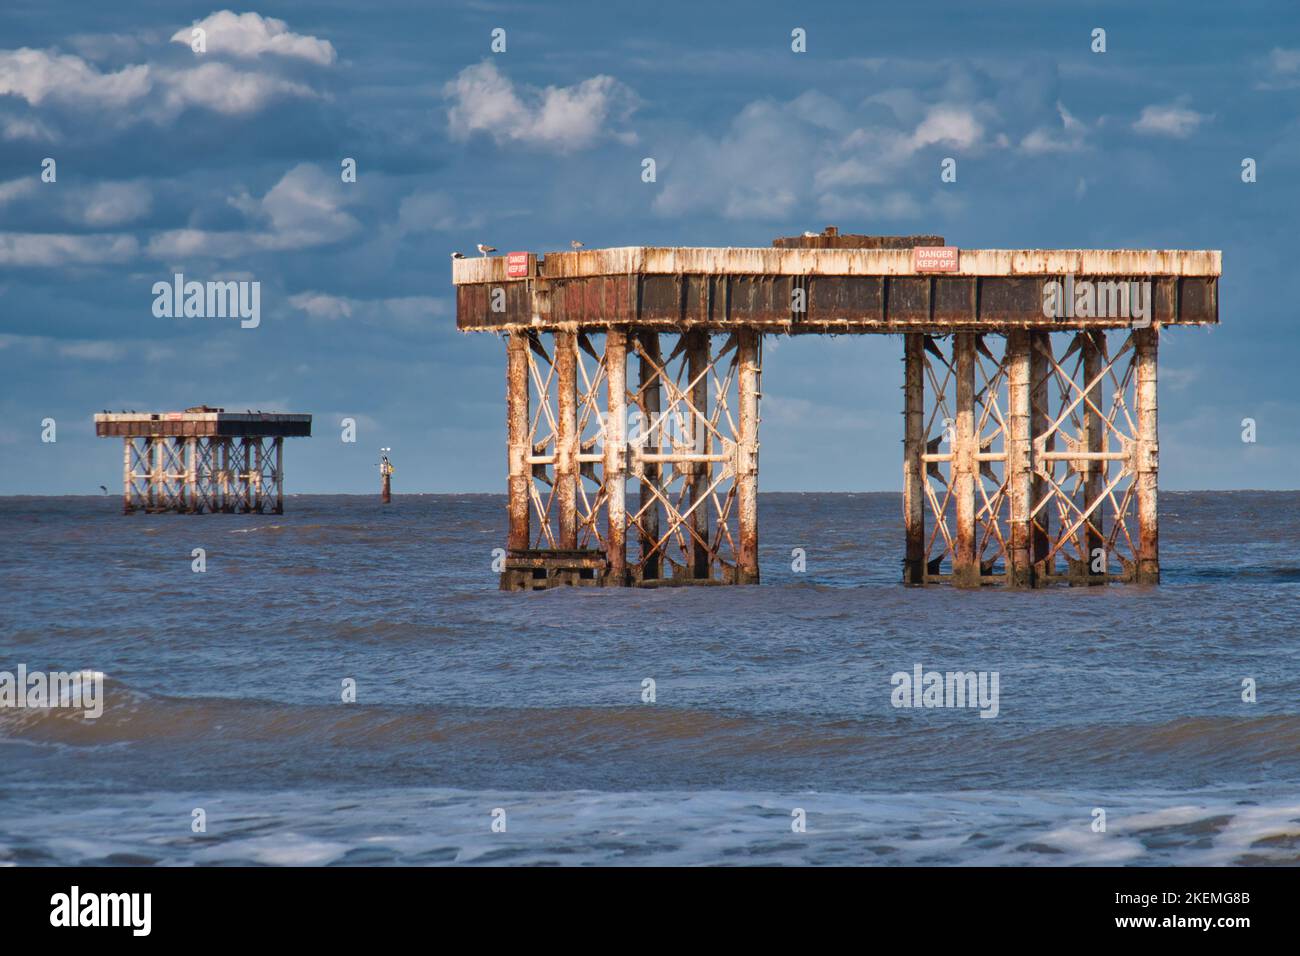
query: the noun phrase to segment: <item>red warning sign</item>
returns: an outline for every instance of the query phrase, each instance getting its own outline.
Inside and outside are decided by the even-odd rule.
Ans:
[[[523,278],[531,275],[531,269],[532,255],[527,252],[509,252],[507,256],[507,276],[511,278]]]
[[[913,267],[916,272],[956,272],[959,267],[959,247],[942,246],[944,247],[913,247]]]

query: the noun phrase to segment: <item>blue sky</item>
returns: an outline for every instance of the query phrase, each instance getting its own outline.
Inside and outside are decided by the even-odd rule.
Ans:
[[[91,493],[120,484],[120,445],[94,438],[89,416],[102,409],[175,409],[198,403],[314,413],[315,438],[290,442],[286,463],[289,492],[373,492],[378,447],[392,446],[399,493],[504,490],[504,347],[495,337],[456,333],[448,253],[485,241],[504,250],[633,245],[758,245],[832,223],[851,233],[939,233],[959,247],[1213,248],[1224,251],[1220,328],[1171,330],[1161,344],[1161,481],[1164,488],[1295,488],[1300,454],[1294,228],[1300,203],[1300,12],[1293,3],[1106,3],[748,4],[271,2],[228,10],[210,4],[123,0],[111,4],[8,2],[0,12],[0,493]],[[898,490],[901,471],[901,340],[873,336],[784,340],[765,357],[761,487],[767,490]],[[260,281],[262,325],[242,330],[236,320],[155,318],[151,287],[181,271],[190,279]],[[207,53],[194,54],[188,42],[195,21],[207,29]],[[358,421],[358,444],[339,441],[341,417]],[[958,159],[958,182],[940,183],[939,161]],[[1257,160],[1258,182],[1241,182],[1242,158]],[[357,182],[341,182],[342,158],[357,159]],[[1241,442],[1242,418],[1256,419],[1258,442]],[[58,442],[40,442],[45,417],[58,421]],[[793,28],[807,30],[807,53],[790,51]],[[641,160],[656,159],[657,183],[641,182]],[[57,182],[41,182],[43,158],[57,160]],[[506,30],[506,52],[490,52],[493,29]],[[1095,27],[1106,29],[1106,53],[1091,52]]]

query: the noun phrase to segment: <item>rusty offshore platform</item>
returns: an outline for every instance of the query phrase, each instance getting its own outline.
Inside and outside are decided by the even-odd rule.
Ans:
[[[144,512],[283,512],[283,438],[311,436],[311,415],[251,412],[227,413],[224,409],[200,405],[181,412],[139,413],[104,413],[94,415],[97,436],[124,438],[123,513]]]
[[[756,583],[759,579],[757,501],[761,354],[764,334],[896,334],[903,342],[903,581],[910,586],[946,582],[965,587],[1158,581],[1157,468],[1157,345],[1162,326],[1217,324],[1220,252],[1155,250],[958,250],[936,236],[890,237],[841,235],[831,226],[821,234],[776,240],[771,248],[618,248],[537,255],[526,253],[453,261],[459,330],[498,332],[506,338],[509,530],[502,588],[533,589],[563,584],[630,585]]]

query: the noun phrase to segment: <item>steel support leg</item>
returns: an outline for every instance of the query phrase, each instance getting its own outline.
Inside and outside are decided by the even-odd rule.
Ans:
[[[556,459],[554,469],[556,485],[555,499],[558,510],[559,548],[569,550],[577,549],[577,489],[579,478],[579,437],[577,427],[576,335],[571,332],[555,332],[554,337],[554,355],[557,395]]]
[[[511,551],[528,550],[530,542],[530,500],[531,468],[527,461],[529,453],[529,347],[527,333],[511,332],[507,341],[507,380],[506,385],[508,476],[508,520],[507,549]]]
[[[975,390],[976,337],[974,333],[959,333],[954,336],[954,364],[956,375],[956,401],[952,471],[954,486],[956,531],[953,570],[953,582],[960,587],[980,587],[981,571],[977,552],[976,483],[979,479],[977,456],[978,448],[974,396]]]
[[[1008,332],[1005,359],[1008,381],[1008,409],[1007,434],[1005,438],[1006,472],[1010,502],[1009,535],[1007,562],[1007,582],[1010,587],[1023,588],[1032,586],[1033,580],[1031,511],[1033,499],[1033,485],[1031,429],[1031,373],[1030,332],[1021,330]]]
[[[1153,327],[1134,330],[1136,393],[1136,423],[1138,427],[1136,482],[1137,512],[1139,532],[1136,578],[1138,583],[1153,584],[1160,580],[1157,493],[1158,457],[1157,376],[1158,329]]]
[[[604,477],[607,521],[606,552],[608,571],[606,583],[621,586],[627,583],[626,531],[627,527],[626,503],[627,335],[625,331],[611,328],[607,331],[605,341],[605,361],[607,394],[604,445]]]
[[[906,333],[904,341],[904,425],[903,502],[905,535],[904,584],[911,586],[924,585],[926,572],[924,519],[925,503],[925,466],[921,456],[925,453],[924,416],[924,333]]]
[[[760,335],[752,329],[744,329],[737,332],[737,363],[739,410],[739,439],[737,446],[736,477],[739,541],[736,584],[755,584],[759,583],[757,492],[758,480],[760,373]]]
[[[1047,355],[1051,354],[1051,338],[1048,332],[1030,332],[1029,336],[1030,346],[1030,438],[1034,454],[1030,493],[1030,511],[1036,510],[1047,495],[1047,483],[1037,470],[1043,466],[1036,457],[1040,452],[1051,451],[1055,448],[1055,436],[1046,434],[1052,422],[1049,398],[1050,366]],[[1049,530],[1050,515],[1047,507],[1043,507],[1034,518],[1030,533],[1031,561],[1033,565],[1033,584],[1048,584],[1048,577],[1052,572],[1053,560],[1046,558],[1052,548]]]

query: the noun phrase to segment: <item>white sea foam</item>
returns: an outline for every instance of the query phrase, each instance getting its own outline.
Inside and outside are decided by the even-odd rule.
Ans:
[[[138,802],[107,798],[97,806],[39,814],[7,807],[0,830],[0,862],[26,862],[35,854],[49,861],[72,865],[117,859],[177,865],[224,863],[312,866],[345,863],[486,865],[510,863],[704,865],[716,864],[857,865],[1229,865],[1239,863],[1296,863],[1300,838],[1300,801],[1248,791],[1208,791],[1196,794],[1111,794],[969,792],[890,794],[764,793],[725,791],[628,793],[568,792],[478,792],[410,789],[367,792],[226,793],[218,797],[159,795]],[[190,808],[202,804],[207,812],[207,833],[189,833]],[[1092,832],[1091,808],[1107,807],[1107,832]],[[807,833],[791,832],[792,809],[806,810]],[[491,832],[491,810],[506,809],[506,832]]]

